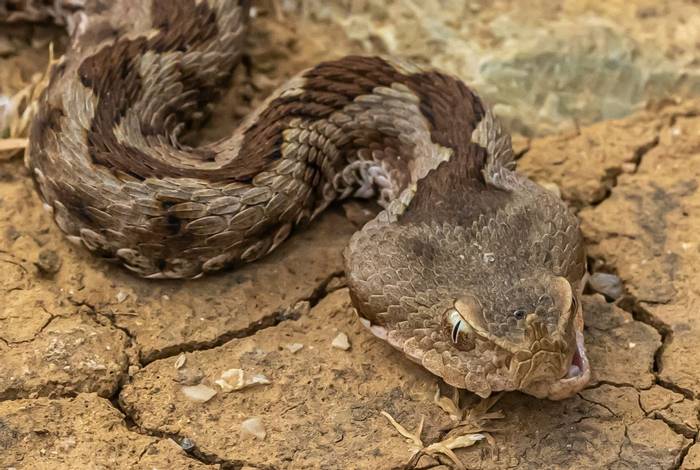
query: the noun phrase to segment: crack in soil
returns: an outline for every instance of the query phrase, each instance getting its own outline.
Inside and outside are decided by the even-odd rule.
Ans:
[[[308,297],[299,299],[291,306],[275,311],[259,320],[250,324],[244,328],[226,332],[211,340],[186,342],[161,349],[141,358],[141,365],[145,366],[156,360],[172,357],[184,352],[203,351],[221,346],[232,340],[252,336],[265,329],[276,326],[285,321],[291,320],[296,321],[306,312],[318,304],[329,292],[328,287],[334,279],[344,275],[337,271],[332,273],[320,282]]]
[[[142,367],[156,360],[174,356],[182,352],[202,351],[220,346],[233,339],[241,338],[253,335],[264,329],[276,326],[285,321],[298,319],[311,308],[315,306],[325,297],[340,286],[333,286],[332,281],[344,278],[343,272],[334,272],[321,281],[308,298],[298,300],[294,306],[272,314],[250,325],[246,328],[227,333],[211,341],[179,345],[170,349],[159,351],[158,357],[151,357],[149,361],[143,361],[136,365]],[[238,470],[245,466],[265,470],[278,470],[275,466],[260,465],[240,460],[231,460],[222,458],[216,454],[199,449],[193,441],[194,446],[188,449],[182,444],[187,438],[174,433],[168,433],[144,428],[137,423],[132,416],[119,401],[119,397],[124,385],[128,379],[128,374],[125,374],[125,379],[120,381],[118,388],[109,399],[110,404],[124,416],[124,421],[128,430],[137,434],[160,439],[171,439],[183,448],[188,457],[203,464],[210,465],[219,465],[222,470]],[[116,325],[113,315],[96,312],[93,306],[83,303],[85,307],[90,308],[98,323],[97,316],[103,317],[114,327],[124,332],[134,347],[138,344],[127,329]]]
[[[690,439],[694,439],[697,433],[684,426],[665,417],[658,412],[660,410],[653,412],[653,416],[650,416],[651,419],[657,419],[662,421],[668,425],[675,433],[683,436]],[[663,408],[665,409],[669,407]]]
[[[214,454],[206,454],[197,449],[196,444],[192,447],[182,445],[186,438],[174,433],[168,433],[145,429],[138,425],[122,406],[118,399],[121,388],[109,400],[110,404],[124,416],[124,422],[128,431],[137,434],[160,440],[171,440],[181,447],[187,457],[204,465],[220,465],[220,469],[225,470],[238,470],[244,466],[258,468],[262,468],[248,462],[222,459]],[[148,450],[149,446],[144,450]]]
[[[595,207],[601,204],[611,196],[614,189],[618,184],[619,175],[623,174],[622,164],[608,170],[601,180],[601,182],[605,188],[604,194],[598,199],[591,201],[588,207]],[[628,174],[636,174],[642,162],[644,156],[651,150],[659,145],[660,141],[660,133],[664,126],[660,125],[656,132],[656,136],[650,141],[641,145],[635,149],[631,160],[624,163],[634,163],[634,169]]]
[[[0,340],[2,340],[7,346],[14,345],[24,344],[29,343],[37,339],[37,337],[43,333],[46,328],[57,318],[62,316],[53,314],[47,310],[42,304],[38,307],[45,312],[49,317],[34,335],[30,338],[25,340],[15,341],[10,341],[0,335]]]
[[[673,331],[671,327],[653,314],[642,305],[640,301],[625,288],[625,295],[614,302],[618,307],[631,315],[634,320],[652,327],[659,335],[661,339],[661,343],[655,352],[651,370],[654,376],[654,383],[668,389],[681,394],[688,399],[695,399],[694,393],[675,384],[660,379],[659,375],[663,367],[662,360],[664,352],[673,339]],[[592,262],[587,263],[589,267],[599,264],[604,267],[604,261],[596,258],[590,257]],[[617,275],[614,268],[606,266],[613,274]],[[624,279],[620,277],[623,287],[626,283]],[[617,386],[618,384],[611,383],[610,385]]]
[[[582,400],[587,402],[601,407],[608,411],[611,415],[613,417],[618,417],[620,416],[611,409],[611,408],[604,404],[591,399],[584,397],[580,392],[576,395]],[[594,389],[598,387],[592,387],[589,389]],[[615,387],[618,388],[623,388],[621,387]]]

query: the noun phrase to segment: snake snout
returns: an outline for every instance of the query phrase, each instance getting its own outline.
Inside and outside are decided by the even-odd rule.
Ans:
[[[528,350],[518,351],[514,356],[511,366],[513,377],[519,388],[524,388],[534,383],[548,381],[554,381],[562,377],[568,369],[568,362],[572,361],[567,343],[556,335],[553,337],[548,335],[538,337],[532,341]],[[539,326],[539,332],[544,327]]]

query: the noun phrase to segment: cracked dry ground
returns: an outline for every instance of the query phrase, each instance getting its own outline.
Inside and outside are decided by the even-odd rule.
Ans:
[[[384,409],[410,430],[425,416],[424,442],[438,441],[449,419],[432,401],[436,379],[363,330],[353,316],[342,275],[341,250],[356,227],[336,207],[269,257],[240,270],[189,282],[147,282],[100,261],[67,243],[43,210],[20,160],[0,163],[0,292],[0,466],[20,468],[397,468],[409,461],[409,446],[380,413]],[[698,401],[700,397],[700,322],[697,316],[700,280],[700,101],[649,111],[615,122],[602,122],[572,134],[535,139],[523,148],[519,168],[540,182],[555,182],[582,219],[593,271],[614,272],[625,282],[626,294],[614,304],[595,294],[585,296],[586,338],[594,375],[591,385],[576,397],[560,402],[541,401],[518,393],[506,393],[494,408],[505,414],[494,433],[496,449],[484,443],[456,452],[468,468],[700,468]],[[264,374],[273,381],[270,385],[217,395],[204,404],[190,400],[182,392],[182,383],[213,383],[231,367]],[[241,421],[258,415],[268,433],[263,441],[241,434]],[[330,347],[339,332],[347,333],[352,347],[347,351]],[[436,468],[437,462],[424,456],[418,466]],[[285,346],[300,342],[304,348],[293,352]]]
[[[1,164],[2,217],[0,231],[0,285],[3,301],[0,317],[0,459],[3,468],[241,468],[396,468],[409,461],[409,446],[379,413],[384,409],[410,430],[425,416],[424,442],[438,441],[449,418],[431,401],[436,379],[363,330],[353,316],[342,276],[341,251],[355,227],[336,207],[272,255],[244,269],[190,282],[147,282],[100,261],[67,243],[42,209],[20,160]],[[700,101],[639,114],[620,121],[599,123],[574,134],[547,137],[529,142],[518,167],[538,181],[555,182],[582,219],[593,271],[615,272],[623,279],[627,294],[613,305],[597,294],[585,298],[586,339],[595,375],[589,389],[563,402],[542,401],[517,393],[506,393],[495,407],[505,414],[495,431],[496,450],[483,443],[457,452],[468,468],[700,468],[698,401],[700,390],[698,295],[700,283]],[[215,396],[205,404],[189,400],[182,392],[182,383],[214,384],[222,372],[235,367],[267,375],[273,384]],[[268,434],[263,441],[241,434],[240,423],[251,415],[260,417]],[[352,346],[347,352],[330,346],[338,331],[348,334]],[[422,458],[420,467],[437,465],[428,457]],[[297,352],[285,347],[295,342],[305,346]],[[184,351],[185,366],[175,366]]]

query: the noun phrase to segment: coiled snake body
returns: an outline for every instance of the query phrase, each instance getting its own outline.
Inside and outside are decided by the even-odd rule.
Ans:
[[[68,15],[73,31],[70,51],[55,65],[32,127],[27,160],[44,203],[67,238],[148,278],[190,278],[259,258],[279,246],[297,226],[307,223],[335,200],[349,196],[376,197],[385,209],[352,237],[345,253],[347,278],[353,301],[365,327],[449,383],[485,396],[493,391],[518,389],[540,397],[563,398],[583,388],[590,374],[583,346],[580,294],[586,266],[578,222],[559,199],[514,171],[510,141],[484,103],[458,79],[394,59],[371,57],[349,57],[322,63],[297,75],[276,91],[226,139],[193,149],[179,142],[183,130],[201,117],[201,108],[217,96],[240,57],[248,16],[247,0],[95,0]]]

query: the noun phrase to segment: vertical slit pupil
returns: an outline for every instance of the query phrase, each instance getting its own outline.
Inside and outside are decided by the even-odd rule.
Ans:
[[[453,327],[452,332],[452,339],[454,343],[456,343],[458,339],[458,337],[459,329],[461,325],[461,321],[457,321]]]

